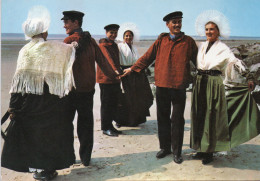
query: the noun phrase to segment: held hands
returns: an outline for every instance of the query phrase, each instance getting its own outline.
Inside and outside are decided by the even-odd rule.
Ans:
[[[115,73],[118,75],[117,78],[120,79],[123,77],[127,76],[128,75],[132,72],[132,69],[130,68],[128,68],[124,70],[123,73],[124,74],[120,74],[116,69]]]
[[[249,91],[253,91],[255,87],[255,85],[253,81],[248,81],[248,87]]]
[[[132,72],[132,69],[130,68],[125,69],[124,72],[123,70],[124,74],[120,76],[123,77],[124,77],[128,75]]]
[[[116,79],[119,79],[117,80],[121,79],[121,76],[119,72],[117,71],[119,70],[115,70],[116,75],[117,75]]]

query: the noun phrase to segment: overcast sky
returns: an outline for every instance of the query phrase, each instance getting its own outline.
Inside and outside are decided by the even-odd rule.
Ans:
[[[23,33],[21,26],[27,17],[28,10],[35,5],[43,5],[50,11],[51,17],[51,24],[49,30],[49,34],[65,34],[63,23],[60,19],[62,18],[62,12],[68,10],[78,10],[85,13],[82,29],[89,31],[91,34],[102,35],[105,33],[103,29],[105,25],[113,23],[120,24],[127,22],[133,22],[138,26],[141,36],[148,35],[157,35],[168,30],[163,21],[162,18],[167,14],[174,11],[183,11],[183,22],[182,31],[189,35],[196,35],[195,26],[194,24],[197,16],[205,10],[214,9],[222,12],[229,19],[231,30],[231,36],[241,36],[260,37],[260,0],[2,0],[1,3],[2,12],[1,17],[1,33]]]

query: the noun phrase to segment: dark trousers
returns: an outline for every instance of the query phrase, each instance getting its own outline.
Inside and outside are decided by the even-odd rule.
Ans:
[[[71,108],[70,113],[71,119],[73,122],[76,111],[77,111],[78,115],[77,126],[77,133],[80,144],[79,152],[80,158],[82,162],[86,163],[90,161],[93,147],[93,128],[94,124],[93,119],[93,98],[95,91],[94,89],[93,91],[89,92],[81,92],[71,91],[69,95]]]
[[[186,90],[184,89],[177,89],[157,87],[156,90],[157,115],[158,125],[158,134],[160,146],[161,149],[165,149],[170,150],[172,146],[172,148],[173,154],[177,155],[181,155],[182,151],[183,140],[184,132],[184,126],[185,122],[184,117],[184,113],[186,98]],[[172,106],[172,116],[171,113],[171,104]]]
[[[100,96],[101,102],[101,129],[103,130],[107,130],[112,128],[113,126],[112,121],[115,120],[115,119],[117,108],[118,101],[120,90],[121,92],[120,83],[115,83],[117,84],[99,84],[100,88],[100,92],[101,92]]]

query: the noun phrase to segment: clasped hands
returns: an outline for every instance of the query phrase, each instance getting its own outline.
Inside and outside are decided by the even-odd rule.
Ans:
[[[118,76],[118,79],[122,79],[121,78],[126,76],[130,74],[132,71],[132,69],[130,68],[125,69],[123,70],[123,74],[120,75],[118,71],[117,70],[115,71]]]

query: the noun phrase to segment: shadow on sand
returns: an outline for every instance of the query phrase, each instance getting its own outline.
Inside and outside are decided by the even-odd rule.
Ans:
[[[71,169],[71,173],[67,175],[62,175],[58,176],[55,180],[60,181],[97,181],[95,180],[103,181],[111,179],[120,180],[128,180],[126,177],[131,176],[131,180],[142,180],[138,174],[143,174],[142,176],[147,178],[151,175],[162,174],[167,171],[169,167],[168,164],[172,163],[175,164],[172,159],[172,155],[169,155],[162,159],[157,159],[155,156],[158,151],[150,151],[146,152],[142,152],[129,154],[124,154],[112,157],[104,156],[106,157],[98,157],[92,158],[90,166],[82,168],[77,168],[77,166]],[[214,161],[207,165],[201,167],[212,167],[216,169],[223,168],[233,168],[241,171],[246,170],[260,171],[260,145],[248,144],[244,144],[234,148],[225,155],[218,153],[214,155]],[[139,127],[128,130],[123,130],[124,134],[131,135],[148,135],[157,134],[157,125],[155,129],[156,120],[151,120],[139,126]],[[183,148],[183,154],[184,163],[180,165],[176,165],[176,167],[182,167],[182,170],[191,169],[193,161],[191,155],[196,152],[188,147],[190,146],[187,143],[183,145],[187,149]],[[185,122],[189,124],[189,120]],[[189,127],[185,128],[189,130]]]
[[[137,126],[138,127],[122,127],[118,129],[124,132],[122,133],[125,135],[152,135],[157,134],[157,120],[150,120],[146,122]]]
[[[137,126],[138,127],[122,127],[118,129],[124,132],[122,133],[125,135],[151,135],[158,134],[157,121],[158,120],[150,120],[146,122]],[[190,120],[185,120],[185,126],[184,131],[190,131]]]
[[[120,178],[130,176],[134,179],[133,175],[147,172],[146,175],[157,173],[162,173],[168,169],[163,166],[172,162],[172,156],[170,155],[163,159],[159,159],[155,158],[156,152],[152,152],[146,152],[129,154],[121,155],[113,157],[107,157],[93,158],[91,162],[91,166],[83,168],[78,168],[72,169],[70,174],[58,176],[56,180],[59,181],[86,181],[93,181],[97,180],[104,181],[110,179],[116,179],[120,180]],[[235,148],[226,155],[215,154],[214,161],[205,167],[209,166],[217,168],[232,168],[242,170],[255,170],[260,171],[260,155],[259,157],[260,149],[260,145],[255,145],[245,144],[239,146]],[[191,155],[194,151],[190,149],[184,149],[183,154],[184,162],[188,162],[192,160]],[[95,177],[100,174],[100,177]],[[189,169],[187,165],[187,169]]]
[[[260,145],[244,144],[241,145],[234,148],[226,155],[220,155],[216,154],[215,158],[214,156],[214,160],[211,164],[213,167],[218,168],[225,168],[225,167],[238,169],[243,170],[256,170],[260,171]]]
[[[119,179],[119,181],[121,177],[131,176],[139,173],[148,172],[163,172],[167,169],[162,166],[172,162],[172,158],[171,155],[167,156],[166,159],[161,159],[157,160],[155,156],[157,152],[144,152],[140,153],[137,153],[121,155],[113,157],[92,158],[91,162],[91,166],[83,168],[73,169],[71,170],[71,174],[58,176],[55,180],[60,181],[88,181],[97,180],[102,181],[110,179]],[[92,176],[94,171],[96,176],[100,172],[101,177],[95,178]],[[145,159],[148,158],[150,159]]]

